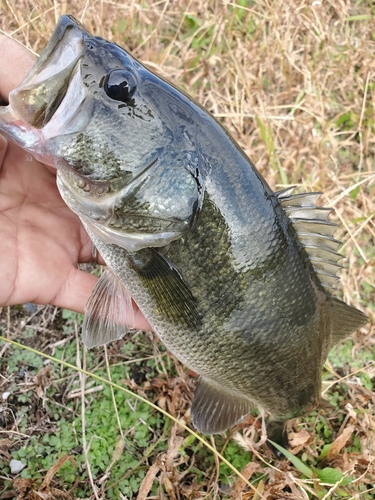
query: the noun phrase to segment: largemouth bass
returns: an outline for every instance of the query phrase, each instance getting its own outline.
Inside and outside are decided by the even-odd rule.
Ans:
[[[318,407],[321,401],[321,373],[329,348],[367,322],[364,313],[331,296],[341,255],[337,251],[340,243],[333,236],[336,225],[327,218],[331,210],[315,205],[320,193],[292,194],[292,187],[275,193],[232,138],[211,115],[186,95],[150,71],[119,46],[92,35],[71,16],[62,16],[49,43],[24,81],[10,94],[9,105],[0,111],[0,131],[42,161],[57,168],[57,182],[62,198],[79,217],[107,265],[88,302],[83,329],[83,341],[90,348],[122,337],[132,325],[132,318],[124,317],[124,304],[132,298],[162,341],[177,358],[200,375],[191,410],[192,423],[200,431],[208,434],[221,432],[236,424],[256,406],[264,408],[279,422],[302,415]],[[281,441],[280,426],[275,425],[272,438]]]

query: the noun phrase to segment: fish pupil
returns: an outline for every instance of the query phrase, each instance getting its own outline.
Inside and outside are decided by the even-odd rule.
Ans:
[[[136,87],[135,83],[134,78],[129,72],[121,70],[114,70],[105,77],[104,85],[104,89],[107,95],[112,99],[118,101],[125,102],[129,100],[134,93]]]

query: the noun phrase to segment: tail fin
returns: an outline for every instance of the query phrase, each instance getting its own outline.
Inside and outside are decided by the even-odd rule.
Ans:
[[[267,423],[266,427],[267,429],[267,445],[272,452],[276,458],[280,459],[284,458],[284,454],[273,445],[273,441],[274,442],[287,450],[289,449],[289,443],[288,436],[285,424],[286,424],[285,420],[274,420],[271,418]]]
[[[368,319],[366,315],[357,309],[351,306],[336,298],[331,297],[329,298],[332,316],[332,323],[333,345],[345,338],[368,322]]]

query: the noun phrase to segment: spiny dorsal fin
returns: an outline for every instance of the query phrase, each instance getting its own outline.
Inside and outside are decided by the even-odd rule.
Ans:
[[[217,383],[200,376],[200,378],[194,396],[191,408],[191,417],[193,424],[199,432],[206,434],[213,434],[223,432],[234,425],[251,412],[254,406],[252,402],[222,386]]]
[[[281,190],[275,192],[275,193],[279,200],[284,199],[282,198],[287,198],[292,195],[293,192],[296,186],[290,186],[292,187],[285,188]]]
[[[109,268],[106,268],[94,288],[85,308],[85,316],[82,328],[82,336],[84,344],[89,348],[106,344],[111,341],[120,339],[125,335],[130,328],[134,328],[135,322],[131,296],[122,283]]]
[[[294,187],[290,187],[282,190],[275,193],[286,214],[291,220],[296,231],[299,240],[303,245],[317,274],[322,285],[326,288],[333,288],[338,279],[336,273],[342,266],[336,263],[344,256],[336,251],[341,243],[332,236],[337,227],[336,223],[329,221],[328,217],[332,209],[324,207],[318,207],[316,203],[321,194],[320,192],[296,194],[292,194]]]

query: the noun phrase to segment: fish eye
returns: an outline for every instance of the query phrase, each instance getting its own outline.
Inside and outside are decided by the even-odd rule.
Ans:
[[[106,75],[103,86],[106,93],[111,99],[118,101],[125,102],[129,100],[133,95],[135,91],[136,87],[136,83],[134,77],[130,72],[123,70],[114,70]]]

